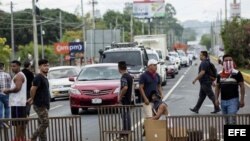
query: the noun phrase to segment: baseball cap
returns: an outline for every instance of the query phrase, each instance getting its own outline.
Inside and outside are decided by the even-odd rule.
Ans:
[[[148,62],[147,66],[148,64],[148,66],[158,64],[158,63],[159,62],[154,59],[150,59]]]

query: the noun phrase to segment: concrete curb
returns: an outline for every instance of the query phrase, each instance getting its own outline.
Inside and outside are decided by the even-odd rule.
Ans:
[[[244,78],[245,82],[249,85],[250,85],[250,75],[246,73],[242,72],[241,72]],[[210,58],[217,62],[218,61],[218,57],[217,57],[210,55]]]

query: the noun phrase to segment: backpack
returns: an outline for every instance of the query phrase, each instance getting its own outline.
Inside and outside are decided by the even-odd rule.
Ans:
[[[209,67],[208,72],[209,76],[212,81],[215,81],[217,76],[217,70],[214,65],[213,63],[209,62]]]

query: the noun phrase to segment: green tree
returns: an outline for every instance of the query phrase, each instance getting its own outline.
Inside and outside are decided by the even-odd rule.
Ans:
[[[21,62],[25,62],[24,61],[28,60],[28,56],[29,54],[33,56],[34,56],[34,47],[33,43],[30,43],[30,44],[22,46],[22,44],[19,48],[19,50],[17,54],[17,55],[20,59]],[[45,46],[44,49],[45,58],[49,60],[51,64],[55,64],[58,63],[59,58],[60,56],[54,53],[54,47],[52,46]],[[38,48],[39,55],[41,59],[42,53],[42,48],[40,45]]]
[[[6,43],[6,38],[1,38],[0,36],[0,50],[1,62],[2,62],[6,65],[4,66],[9,66],[6,64],[8,64],[10,60],[11,50],[9,46],[4,44]]]
[[[206,34],[202,35],[200,42],[200,44],[206,46],[207,50],[210,50],[211,48],[211,35],[209,34]]]
[[[224,27],[221,33],[225,49],[225,52],[232,55],[238,67],[249,67],[250,69],[250,55],[249,57],[250,51],[250,44],[249,46],[250,40],[250,20],[248,19],[244,19],[236,18],[231,21],[228,21]]]

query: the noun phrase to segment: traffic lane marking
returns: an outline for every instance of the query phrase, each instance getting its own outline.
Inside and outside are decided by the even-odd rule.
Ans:
[[[50,111],[54,110],[63,106],[64,105],[57,105],[57,106],[50,108],[49,111]],[[31,117],[37,115],[36,113],[33,113],[29,116]]]
[[[163,100],[164,101],[168,100],[167,99],[172,93],[180,83],[183,79],[187,73],[191,68],[190,66],[179,79],[176,83],[164,97]]]
[[[163,101],[165,101],[172,93],[180,83],[184,77],[191,68],[190,66],[178,80],[176,83],[166,95],[164,96]],[[143,117],[140,121],[133,125],[131,129],[132,129],[132,130],[137,128],[139,126],[145,121],[143,121],[144,119]]]

